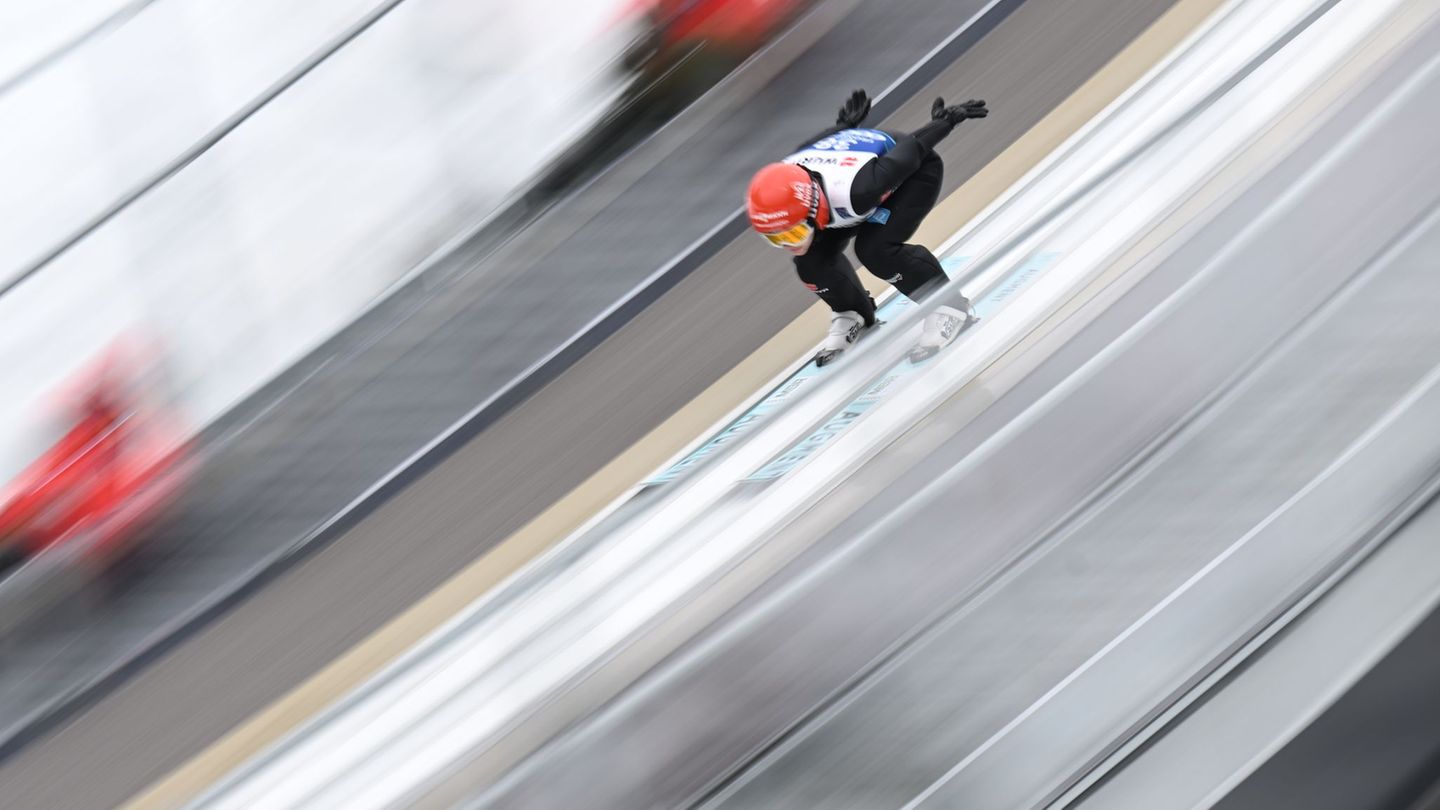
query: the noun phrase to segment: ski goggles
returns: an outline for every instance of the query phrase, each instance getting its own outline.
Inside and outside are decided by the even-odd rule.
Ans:
[[[802,222],[781,232],[761,234],[773,245],[782,248],[797,247],[804,244],[811,234],[813,229],[809,222]]]

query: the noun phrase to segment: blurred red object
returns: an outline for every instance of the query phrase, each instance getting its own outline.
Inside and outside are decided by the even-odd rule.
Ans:
[[[184,490],[193,475],[192,441],[177,420],[142,394],[147,375],[128,346],[114,349],[70,384],[61,398],[62,418],[68,426],[61,438],[0,491],[0,568],[7,574],[23,564],[62,549],[69,564],[100,572],[133,548]]]
[[[653,19],[659,20],[664,47],[676,47],[690,41],[701,40],[748,52],[760,46],[804,4],[801,0],[656,0],[647,4]]]
[[[667,55],[685,51],[699,43],[735,54],[747,54],[757,49],[772,37],[802,9],[810,4],[811,0],[634,0],[621,13],[620,17],[643,16],[650,31],[649,47],[661,63],[667,61]]]

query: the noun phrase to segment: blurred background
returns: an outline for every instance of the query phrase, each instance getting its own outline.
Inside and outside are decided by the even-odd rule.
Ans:
[[[5,807],[1029,807],[1440,808],[1437,486],[1440,477],[1440,274],[1436,273],[1440,0],[469,0],[323,0],[302,4],[177,0],[15,0],[0,9],[0,592],[0,796]],[[992,116],[962,125],[936,149],[947,167],[939,202],[914,239],[935,251],[951,279],[945,294],[915,305],[861,270],[888,321],[832,367],[809,363],[828,318],[779,253],[749,232],[741,205],[752,172],[826,128],[855,87],[875,100],[867,126],[917,130],[936,99],[986,98]],[[924,316],[962,291],[982,319],[932,360],[909,359]]]

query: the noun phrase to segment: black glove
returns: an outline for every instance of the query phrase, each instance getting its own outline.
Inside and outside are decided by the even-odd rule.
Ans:
[[[947,107],[944,102],[943,98],[936,98],[932,105],[931,114],[933,120],[944,120],[953,126],[965,120],[985,118],[989,112],[984,100],[970,100],[958,105]]]
[[[836,122],[838,126],[854,127],[860,125],[870,112],[871,106],[871,101],[864,89],[858,89],[853,91],[840,110]]]

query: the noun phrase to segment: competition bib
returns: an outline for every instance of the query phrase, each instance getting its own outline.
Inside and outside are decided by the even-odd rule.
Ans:
[[[894,139],[883,131],[867,129],[843,130],[818,141],[784,159],[786,163],[802,165],[820,175],[830,207],[831,219],[827,228],[852,227],[868,220],[884,209],[873,209],[863,212],[853,211],[850,199],[851,188],[856,174],[866,164],[889,151],[895,144]]]

